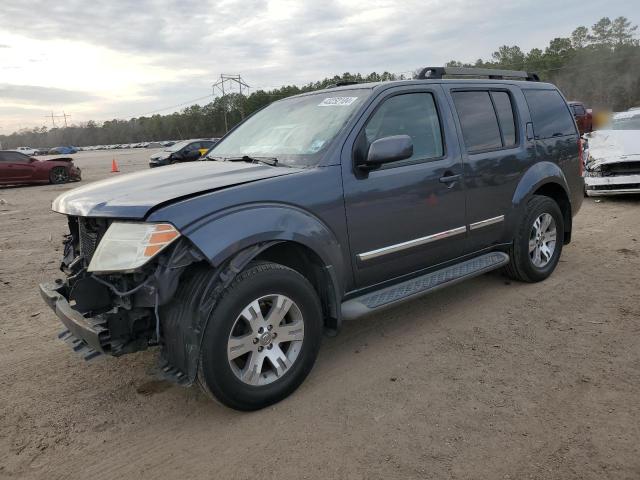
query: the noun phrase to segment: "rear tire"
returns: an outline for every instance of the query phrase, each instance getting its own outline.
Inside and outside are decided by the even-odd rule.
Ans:
[[[210,317],[203,336],[198,371],[198,380],[203,390],[225,405],[238,410],[256,410],[278,402],[292,393],[304,380],[313,366],[320,347],[322,332],[322,313],[318,297],[313,287],[305,277],[290,268],[275,263],[257,262],[251,264],[222,292]]]
[[[54,167],[50,172],[49,178],[51,184],[61,184],[69,182],[69,175],[67,169],[64,167],[60,166],[58,167]]]
[[[556,267],[561,254],[564,236],[564,223],[562,214],[558,205],[553,199],[545,196],[534,195],[529,201],[525,209],[525,214],[518,225],[513,243],[509,251],[510,262],[505,268],[505,273],[510,277],[517,280],[530,283],[544,280],[549,277]]]

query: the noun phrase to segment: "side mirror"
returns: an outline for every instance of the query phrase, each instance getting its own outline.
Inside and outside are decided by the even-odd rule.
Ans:
[[[365,163],[359,166],[365,168],[376,168],[382,164],[403,160],[409,158],[413,155],[413,145],[412,138],[407,135],[396,135],[377,139],[370,145]]]

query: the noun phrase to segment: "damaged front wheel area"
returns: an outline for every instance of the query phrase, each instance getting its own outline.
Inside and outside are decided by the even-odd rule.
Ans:
[[[322,317],[320,304],[314,289],[307,279],[294,270],[278,264],[265,262],[255,262],[248,265],[219,296],[209,317],[202,339],[198,369],[198,380],[203,389],[225,405],[238,410],[256,410],[280,401],[292,393],[304,380],[313,366],[320,346],[322,330]]]

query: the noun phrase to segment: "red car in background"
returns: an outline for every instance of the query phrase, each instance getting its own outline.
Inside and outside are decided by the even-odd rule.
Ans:
[[[586,133],[590,133],[593,129],[593,118],[591,109],[587,109],[582,102],[574,101],[568,102],[576,121],[579,131],[580,135],[584,135]]]
[[[71,158],[58,158],[42,161],[15,151],[0,151],[0,185],[17,184],[47,184],[45,183],[57,184],[81,180],[81,172],[79,168],[74,165]]]

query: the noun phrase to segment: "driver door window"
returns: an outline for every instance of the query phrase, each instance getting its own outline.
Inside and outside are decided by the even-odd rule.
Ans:
[[[412,157],[406,160],[388,165],[387,168],[393,166],[404,165],[430,159],[441,158],[444,154],[441,129],[438,114],[432,94],[428,93],[412,93],[393,96],[387,100],[377,109],[369,120],[364,129],[366,139],[367,149],[372,142],[381,138],[397,135],[408,135],[412,138],[414,150]]]

